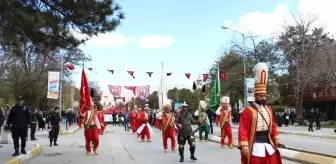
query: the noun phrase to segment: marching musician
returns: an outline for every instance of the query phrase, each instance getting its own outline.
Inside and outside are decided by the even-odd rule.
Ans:
[[[255,101],[248,106],[241,112],[240,119],[238,134],[239,144],[239,148],[241,152],[241,160],[243,164],[257,164],[261,163],[280,164],[282,163],[279,151],[277,148],[279,142],[279,138],[277,128],[274,117],[271,107],[266,105],[267,89],[268,72],[268,68],[266,63],[259,63],[254,67],[255,77],[255,83],[254,87],[255,91]]]
[[[164,104],[163,110],[164,110],[161,117],[162,119],[162,132],[163,140],[164,152],[168,152],[168,141],[166,140],[170,139],[171,141],[171,148],[174,153],[176,150],[176,146],[175,133],[176,127],[174,123],[175,119],[174,115],[171,111],[170,113],[171,107],[171,103],[167,100]]]
[[[231,115],[232,117],[232,112],[231,108],[229,104],[230,100],[230,98],[226,96],[225,96],[220,99],[221,103],[221,106],[217,109],[216,113],[219,117],[219,123],[221,130],[221,147],[224,147],[225,137],[228,136],[228,144],[229,148],[233,149],[232,133],[232,129],[231,125],[232,123],[231,119],[232,121]]]
[[[149,119],[148,111],[149,107],[148,109],[148,104],[144,105],[143,109],[140,113],[139,115],[139,119],[141,126],[137,129],[137,133],[141,136],[141,141],[144,142],[146,137],[147,141],[147,142],[151,142],[151,138],[152,130],[150,125],[148,121]]]
[[[98,110],[97,113],[98,118],[101,125],[101,129],[99,130],[99,134],[102,135],[104,134],[105,129],[107,125],[107,123],[105,123],[104,116],[104,114],[102,110],[102,106],[98,103],[95,103],[95,106],[97,109]]]
[[[200,124],[199,127],[200,125],[199,131],[199,135],[200,141],[203,141],[203,135],[202,137],[203,132],[205,132],[205,136],[204,138],[207,143],[208,141],[209,128],[210,122],[208,116],[206,112],[206,109],[207,105],[205,101],[201,100],[200,103],[200,109],[196,110],[197,111],[193,114],[198,117],[198,120]]]

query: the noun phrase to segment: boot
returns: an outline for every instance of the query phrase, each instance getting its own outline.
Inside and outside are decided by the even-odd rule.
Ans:
[[[22,147],[21,150],[21,154],[27,154],[27,153],[24,147]]]
[[[195,160],[196,160],[198,159],[194,156],[195,152],[195,147],[191,147],[190,149],[190,153],[191,153],[190,159]]]
[[[11,155],[13,156],[19,156],[20,155],[19,150],[20,149],[15,148],[15,150],[14,154]]]
[[[50,145],[48,146],[52,147],[52,140],[50,140]]]
[[[184,150],[180,148],[179,149],[180,161],[181,163],[184,162]]]

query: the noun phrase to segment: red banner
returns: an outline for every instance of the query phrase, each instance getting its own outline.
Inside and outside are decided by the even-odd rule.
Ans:
[[[121,90],[122,86],[114,85],[108,85],[108,87],[110,92],[113,96],[114,97],[120,97],[121,93]]]

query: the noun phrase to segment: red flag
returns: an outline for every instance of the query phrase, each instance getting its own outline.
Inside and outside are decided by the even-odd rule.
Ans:
[[[114,74],[114,70],[108,70],[110,73]]]
[[[123,87],[129,90],[133,90],[132,91],[135,97],[136,93],[136,88],[138,87],[134,86],[125,86]]]
[[[220,72],[220,79],[223,81],[225,81],[227,77],[227,73],[225,72]]]
[[[191,75],[190,73],[185,73],[185,75],[189,80]]]
[[[75,68],[73,64],[70,63],[65,66],[70,70],[74,70]]]
[[[134,71],[126,71],[134,78],[135,78],[134,75]]]
[[[208,78],[209,74],[203,74],[203,82],[206,82]]]
[[[152,76],[153,72],[146,72],[149,76],[150,78]]]
[[[88,84],[88,81],[85,72],[84,68],[82,71],[81,83],[80,94],[80,115],[83,115],[92,105],[92,100],[90,96],[90,92]],[[82,120],[79,120],[79,126],[81,126],[81,124]]]
[[[87,68],[91,71],[92,71],[93,68]]]
[[[171,76],[173,74],[171,73],[166,73],[167,76]]]

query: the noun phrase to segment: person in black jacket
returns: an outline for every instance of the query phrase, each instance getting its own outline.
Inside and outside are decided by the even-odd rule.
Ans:
[[[37,140],[35,137],[35,133],[37,128],[38,119],[37,121],[37,114],[38,114],[36,109],[30,113],[30,130],[31,128],[30,136],[32,141]]]
[[[3,108],[1,108],[0,111],[0,137],[1,135],[1,128],[4,123],[5,117],[5,112]],[[0,149],[2,147],[0,144]]]
[[[50,146],[51,147],[53,142],[54,146],[58,146],[57,141],[58,136],[59,134],[60,128],[60,124],[61,118],[59,112],[60,108],[59,107],[55,107],[54,111],[50,114],[49,126],[51,126],[51,131],[49,132]]]
[[[11,156],[16,156],[20,155],[19,150],[19,139],[21,139],[21,153],[23,154],[27,154],[26,150],[25,149],[26,145],[26,141],[28,129],[28,125],[30,122],[30,112],[29,108],[25,105],[24,104],[24,100],[22,96],[18,96],[20,97],[17,97],[17,104],[10,110],[7,121],[7,126],[10,127],[14,144],[15,153]]]

